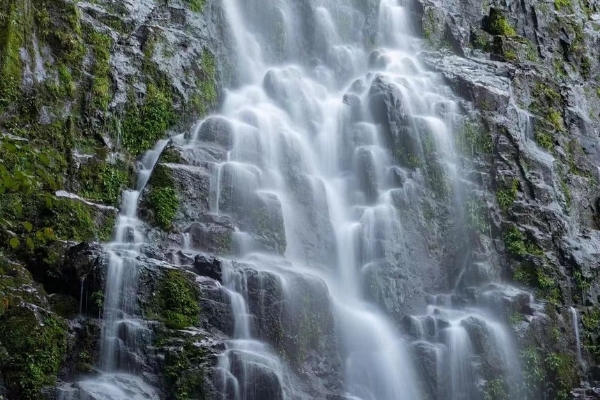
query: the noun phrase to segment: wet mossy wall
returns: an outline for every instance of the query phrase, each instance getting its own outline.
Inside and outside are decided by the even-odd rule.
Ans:
[[[200,116],[215,109],[218,99],[216,58],[201,42],[189,72],[193,85],[180,85],[159,67],[169,64],[165,57],[176,57],[178,48],[168,49],[170,43],[160,29],[132,23],[132,17],[123,5],[99,1],[90,12],[88,3],[63,0],[0,0],[0,333],[0,389],[4,386],[12,399],[40,399],[42,387],[53,384],[65,359],[67,332],[66,318],[73,318],[78,312],[78,299],[69,296],[53,295],[44,291],[44,280],[55,280],[67,248],[81,241],[110,241],[122,190],[134,186],[138,158],[159,139],[168,137],[172,130],[184,131]],[[170,288],[185,294],[194,289],[184,285],[162,289],[169,325],[195,324],[199,311],[191,303],[171,304]],[[177,199],[170,192],[152,196],[159,211],[152,222],[166,229],[172,217],[167,206]],[[204,12],[205,0],[191,0],[184,3],[188,13]],[[88,369],[95,361],[92,354],[77,361]],[[166,3],[158,1],[154,6],[157,12],[171,12]],[[128,69],[122,67],[123,53],[128,59]],[[39,282],[34,282],[28,268]],[[31,312],[31,305],[41,308]]]

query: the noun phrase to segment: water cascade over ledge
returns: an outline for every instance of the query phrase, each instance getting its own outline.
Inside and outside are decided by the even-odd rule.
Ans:
[[[473,295],[472,303],[465,305],[455,293],[495,282],[485,259],[471,250],[467,231],[466,194],[475,185],[463,175],[455,133],[464,123],[463,111],[452,92],[439,75],[425,68],[416,55],[423,45],[411,29],[410,9],[397,0],[381,0],[375,21],[365,19],[366,8],[351,0],[222,0],[235,50],[234,86],[227,91],[219,114],[198,122],[193,131],[172,141],[210,173],[209,213],[217,221],[225,219],[232,222],[231,253],[222,260],[222,290],[229,296],[234,329],[216,363],[215,382],[223,400],[312,399],[319,390],[332,399],[390,400],[445,399],[452,400],[483,399],[482,381],[498,380],[516,400],[521,378],[513,338],[498,316],[496,290],[517,291],[497,284]],[[137,216],[137,201],[166,142],[162,140],[144,159],[136,190],[125,192],[114,241],[107,246],[111,256],[106,282],[103,335],[100,364],[105,378],[81,382],[80,387],[90,393],[107,392],[110,399],[126,398],[124,387],[133,386],[147,398],[157,398],[152,389],[137,376],[135,354],[136,338],[148,327],[134,316],[138,247],[146,241]],[[431,255],[422,221],[434,212],[431,203],[447,214],[448,249],[456,254],[450,271]],[[325,384],[317,372],[307,372],[306,362],[320,352],[322,369],[337,371],[339,382]],[[200,253],[202,241],[191,227],[186,231],[182,251],[190,256]],[[365,22],[379,27],[369,37],[362,28]]]

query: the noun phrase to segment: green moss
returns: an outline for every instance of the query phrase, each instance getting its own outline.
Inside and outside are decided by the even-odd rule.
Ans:
[[[175,123],[176,118],[171,97],[163,90],[153,84],[149,84],[147,88],[147,93],[141,105],[137,105],[134,99],[130,99],[123,121],[122,144],[124,148],[132,154],[138,155],[151,148],[160,138],[164,137],[167,129]]]
[[[87,199],[99,201],[117,207],[121,191],[130,183],[131,178],[129,169],[126,164],[120,160],[113,164],[96,160],[82,165],[79,172],[78,177],[82,184],[79,194]]]
[[[205,400],[204,379],[205,372],[204,367],[207,357],[203,348],[188,341],[186,341],[182,347],[178,349],[170,349],[165,356],[165,376],[172,400]]]
[[[108,109],[108,105],[111,98],[111,84],[109,76],[110,70],[109,62],[110,56],[110,51],[112,44],[112,39],[107,35],[92,31],[89,35],[89,41],[94,59],[94,64],[92,69],[93,77],[91,90],[93,107],[104,111]]]
[[[505,245],[507,249],[512,255],[517,256],[523,256],[529,254],[529,255],[540,256],[544,254],[541,248],[527,240],[521,231],[515,226],[511,225],[504,230],[503,238]]]
[[[503,52],[504,58],[508,61],[516,61],[518,58],[517,53],[513,50],[507,50]]]
[[[553,138],[551,134],[546,132],[536,131],[535,134],[535,138],[537,143],[542,147],[550,151],[554,149],[555,144]]]
[[[41,387],[45,385],[54,385],[60,365],[66,354],[67,342],[66,326],[62,320],[54,315],[38,316],[35,311],[22,307],[17,307],[11,309],[0,317],[0,344],[7,350],[9,357],[3,365],[3,375],[10,388],[21,394],[20,398],[35,400],[42,398]]]
[[[24,31],[25,27],[22,23],[24,10],[18,9],[19,1],[12,1],[2,4],[8,6],[6,15],[0,29],[0,109],[8,106],[19,97],[22,69],[22,64],[19,51],[24,44]]]
[[[176,214],[179,206],[179,201],[175,187],[175,182],[170,171],[166,166],[160,164],[156,166],[150,181],[150,188],[147,199],[148,208],[152,211],[153,218],[153,222],[164,229],[169,229]]]
[[[551,303],[557,305],[561,303],[561,296],[560,289],[551,275],[551,269],[545,264],[541,267],[537,267],[531,263],[525,262],[518,265],[515,269],[513,276],[513,280],[527,286],[535,288],[537,296],[547,300]]]
[[[577,386],[578,382],[577,368],[572,356],[565,353],[549,353],[544,360],[546,367],[548,379],[552,382],[554,382],[555,398],[560,399],[568,399],[571,389]]]
[[[514,226],[509,226],[505,231],[503,235],[503,239],[506,247],[509,252],[514,255],[518,256],[522,256],[527,254],[527,249],[525,243],[523,234]]]
[[[582,335],[585,348],[589,351],[597,362],[600,360],[600,347],[598,339],[600,336],[600,310],[594,307],[586,310],[581,314],[581,319],[583,327]]]
[[[499,205],[502,211],[507,212],[510,208],[516,199],[518,191],[519,183],[517,179],[512,179],[510,186],[504,186],[504,185],[497,189],[496,194],[496,198]]]
[[[507,385],[502,379],[494,379],[487,382],[484,389],[484,400],[509,400],[508,390]]]
[[[462,153],[466,155],[482,154],[491,154],[493,147],[491,132],[485,129],[478,124],[471,121],[465,121],[462,126],[462,128],[457,132],[456,139],[457,144]]]
[[[190,109],[192,115],[204,115],[212,109],[217,104],[217,96],[216,79],[217,71],[216,60],[213,54],[204,49],[201,60],[201,75],[199,79],[197,79],[197,91],[191,97],[189,104]]]
[[[552,109],[548,111],[547,117],[550,122],[555,128],[555,129],[560,131],[564,131],[564,125],[562,115],[557,110],[553,109]]]
[[[198,303],[199,295],[198,289],[189,276],[181,270],[167,270],[158,283],[157,292],[155,297],[152,301],[147,310],[150,317],[163,321],[169,329],[181,329],[192,326],[197,325],[199,321],[200,307]]]
[[[516,31],[510,24],[506,17],[499,10],[492,8],[488,17],[485,24],[489,33],[493,35],[510,36],[516,36]]]
[[[556,10],[558,11],[565,8],[569,10],[572,10],[572,5],[571,0],[554,0],[554,5]]]
[[[154,220],[161,228],[168,229],[172,226],[172,221],[176,214],[179,204],[177,193],[174,188],[168,187],[162,187],[160,188],[152,188],[148,196],[148,202],[149,206],[154,212]]]
[[[523,350],[519,353],[519,358],[523,375],[523,380],[519,389],[520,393],[524,399],[535,399],[540,398],[541,393],[544,391],[544,382],[546,374],[543,364],[542,358],[536,348],[530,347]]]
[[[204,6],[205,0],[185,0],[189,6],[191,11],[196,12],[202,12]]]
[[[96,230],[94,218],[89,206],[79,201],[66,198],[60,198],[55,200],[53,205],[47,218],[49,223],[53,223],[55,227],[54,231],[58,238],[67,239],[73,239],[77,241],[85,241],[94,239],[96,236]]]

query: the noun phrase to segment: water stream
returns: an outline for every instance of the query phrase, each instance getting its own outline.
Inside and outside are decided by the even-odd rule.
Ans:
[[[279,318],[295,329],[293,349],[307,352],[323,331],[334,331],[342,383],[338,398],[361,400],[482,399],[482,370],[504,382],[513,400],[520,375],[513,340],[491,307],[458,305],[451,294],[424,296],[442,285],[429,278],[444,275],[431,257],[412,219],[425,186],[433,202],[451,204],[453,232],[461,249],[459,273],[447,280],[446,291],[466,287],[472,266],[463,214],[465,184],[455,146],[455,130],[462,118],[455,97],[439,76],[423,67],[416,55],[423,45],[412,33],[409,10],[398,0],[380,0],[376,33],[369,38],[363,29],[365,6],[354,0],[223,0],[236,55],[236,86],[228,90],[219,114],[199,122],[182,147],[197,148],[212,140],[222,151],[222,157],[210,164],[210,213],[235,220],[231,258],[223,260],[223,285],[230,298],[235,330],[217,364],[221,399],[244,400],[314,399],[290,366],[299,355],[286,354],[265,339],[265,316],[258,315],[270,298],[266,290],[279,289],[284,310],[266,318]],[[88,393],[110,393],[109,398],[120,399],[135,391],[141,399],[158,397],[139,377],[135,340],[146,324],[133,317],[137,282],[136,256],[145,239],[137,215],[138,199],[166,142],[162,141],[145,155],[135,191],[125,191],[114,240],[107,247],[111,257],[107,275],[100,366],[103,377],[79,383]],[[184,250],[191,251],[194,238],[184,233]],[[262,291],[258,307],[250,291],[257,285]],[[390,318],[393,313],[407,316],[401,321]],[[393,305],[386,304],[386,296],[396,299]]]
[[[291,17],[302,14],[299,3],[289,0],[223,1],[236,46],[239,86],[228,92],[219,116],[227,128],[219,130],[227,150],[225,158],[211,167],[211,211],[231,215],[237,222],[234,244],[236,258],[255,270],[277,276],[287,300],[293,297],[294,274],[325,281],[333,313],[347,398],[369,400],[413,400],[432,395],[441,399],[477,399],[481,394],[474,365],[475,351],[469,326],[475,326],[496,356],[497,368],[514,385],[518,377],[518,364],[510,334],[492,314],[482,309],[456,309],[448,295],[443,303],[433,302],[422,316],[411,317],[420,333],[412,338],[405,335],[374,305],[365,280],[390,262],[403,263],[412,256],[405,248],[412,233],[404,225],[397,202],[410,199],[410,188],[426,179],[421,173],[437,176],[444,190],[456,205],[456,234],[463,235],[462,178],[454,145],[453,130],[460,118],[457,102],[438,76],[424,69],[415,55],[421,44],[412,34],[408,10],[396,0],[382,0],[379,6],[378,50],[369,54],[361,30],[350,28],[361,21],[361,13],[351,0],[323,0],[311,5],[309,22]],[[223,399],[277,399],[310,398],[292,383],[287,367],[272,348],[260,341],[249,307],[247,272],[231,270],[224,277],[235,318],[235,333],[220,361]],[[414,359],[415,348],[434,353],[439,385],[426,395]],[[254,213],[257,209],[266,214],[267,223],[282,220],[285,242],[271,243]],[[186,146],[193,147],[208,139],[207,134],[215,124],[214,116],[201,123]],[[395,153],[405,138],[413,147],[409,156]],[[404,156],[404,164],[421,165],[416,174],[397,166]],[[255,382],[268,375],[271,383],[263,387]],[[266,228],[277,231],[277,224]]]

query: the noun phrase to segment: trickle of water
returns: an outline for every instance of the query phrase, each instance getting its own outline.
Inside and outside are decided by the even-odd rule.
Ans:
[[[152,387],[136,376],[140,369],[136,354],[138,350],[137,338],[140,331],[148,329],[144,322],[134,317],[136,301],[138,271],[136,258],[139,254],[140,245],[144,243],[145,236],[140,230],[142,223],[137,217],[138,202],[140,194],[146,186],[155,165],[168,140],[161,140],[145,154],[139,166],[137,184],[135,190],[127,190],[122,193],[121,206],[116,225],[113,241],[105,245],[109,258],[103,300],[103,324],[100,345],[100,354],[99,367],[102,373],[98,378],[87,379],[77,383],[78,391],[70,387],[63,390],[60,395],[61,400],[86,400],[92,398],[104,398],[114,400],[138,400],[145,399],[158,400],[159,396]],[[83,296],[83,279],[81,288]]]
[[[578,312],[576,308],[570,306],[570,311],[572,315],[572,319],[573,329],[575,335],[576,343],[576,352],[578,361],[581,366],[585,369],[585,365],[583,361],[581,347],[579,327],[579,321]]]

